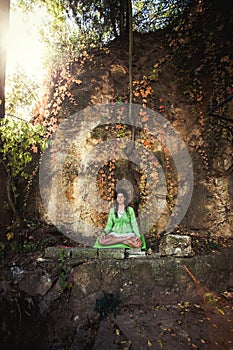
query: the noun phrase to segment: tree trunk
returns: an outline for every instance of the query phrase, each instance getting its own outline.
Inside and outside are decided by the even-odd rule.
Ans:
[[[131,137],[132,141],[135,141],[135,132],[136,132],[134,124],[132,118],[132,113],[133,93],[133,73],[132,69],[133,63],[133,37],[132,18],[132,5],[131,0],[128,0],[128,12],[129,20],[128,18],[129,26],[128,30],[129,34],[129,119],[131,123],[132,127],[131,126],[132,131],[132,135]]]
[[[6,59],[7,55],[6,48],[5,35],[8,29],[9,23],[10,0],[0,0],[0,120],[5,117],[5,85]],[[8,201],[9,206],[11,206],[11,203],[9,203],[9,194],[7,189],[8,187],[9,180],[7,172],[5,177],[5,165],[2,160],[0,154],[0,162],[2,165],[0,168],[1,180],[0,203],[0,214],[1,220],[0,225],[6,225],[11,223],[12,217],[12,212],[5,207],[5,203]],[[0,149],[2,142],[0,134]]]
[[[5,79],[6,59],[6,53],[5,40],[5,35],[8,29],[9,22],[10,0],[1,0],[0,3],[0,118],[4,118],[5,114]]]

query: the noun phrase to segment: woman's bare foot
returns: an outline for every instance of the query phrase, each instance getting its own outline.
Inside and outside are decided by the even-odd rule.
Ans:
[[[123,243],[133,248],[138,248],[142,247],[142,242],[140,238],[132,238],[125,240]]]

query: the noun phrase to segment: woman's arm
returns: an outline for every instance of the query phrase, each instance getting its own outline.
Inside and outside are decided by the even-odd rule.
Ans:
[[[135,214],[134,209],[132,207],[128,207],[130,215],[130,219],[132,228],[134,233],[135,233],[136,237],[140,237],[140,233],[138,225]]]
[[[105,228],[105,232],[108,234],[112,229],[114,223],[113,218],[114,214],[114,210],[115,209],[111,208],[108,216],[107,223]]]

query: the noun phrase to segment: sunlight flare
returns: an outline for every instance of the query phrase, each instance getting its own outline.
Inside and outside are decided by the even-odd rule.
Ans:
[[[37,79],[41,79],[44,73],[43,63],[43,59],[45,52],[45,46],[40,39],[39,30],[45,15],[45,9],[38,8],[28,16],[23,13],[21,9],[18,8],[11,11],[10,16],[9,30],[5,37],[5,41],[7,49],[7,74],[12,74],[15,70],[18,67],[22,68],[27,75],[33,76]]]

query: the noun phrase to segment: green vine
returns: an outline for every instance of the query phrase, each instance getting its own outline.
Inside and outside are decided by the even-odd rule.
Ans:
[[[27,181],[30,175],[29,166],[33,160],[33,154],[36,154],[45,149],[47,142],[44,136],[44,127],[37,125],[33,125],[21,119],[10,116],[8,116],[1,120],[0,127],[0,132],[1,136],[0,143],[0,161],[5,169],[7,177],[7,188],[8,204],[13,212],[15,217],[17,217],[16,202],[19,194],[17,188],[19,178],[22,178]]]

